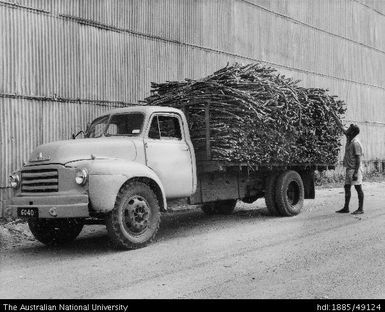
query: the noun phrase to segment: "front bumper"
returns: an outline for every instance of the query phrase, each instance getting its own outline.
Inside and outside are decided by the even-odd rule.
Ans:
[[[9,217],[18,218],[18,208],[37,208],[39,213],[39,218],[82,218],[89,217],[89,199],[87,194],[56,194],[54,195],[46,196],[19,196],[12,198],[12,199],[5,212]]]

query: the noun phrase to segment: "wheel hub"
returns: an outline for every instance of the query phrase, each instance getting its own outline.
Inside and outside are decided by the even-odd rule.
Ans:
[[[124,223],[127,228],[130,232],[139,233],[143,232],[147,228],[150,216],[150,209],[148,203],[142,196],[136,195],[130,198],[127,203],[126,207],[124,211]]]

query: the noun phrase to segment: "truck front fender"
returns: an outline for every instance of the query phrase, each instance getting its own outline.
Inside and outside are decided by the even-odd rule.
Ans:
[[[98,213],[105,213],[111,211],[114,207],[117,195],[123,185],[132,180],[137,180],[145,183],[149,185],[157,196],[162,211],[167,211],[167,203],[163,186],[158,176],[151,169],[144,165],[136,162],[127,161],[115,159],[108,159],[98,160],[87,161],[87,164],[83,163],[89,172],[89,196],[91,205],[94,211]]]

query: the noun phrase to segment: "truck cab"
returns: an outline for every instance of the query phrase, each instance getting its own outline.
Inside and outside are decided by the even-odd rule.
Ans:
[[[80,232],[85,220],[92,218],[105,220],[110,235],[116,246],[129,248],[142,246],[153,238],[159,225],[161,211],[167,211],[167,199],[188,197],[195,193],[197,185],[196,166],[194,149],[191,142],[186,118],[182,111],[174,108],[145,106],[135,106],[114,110],[95,119],[88,128],[83,139],[60,141],[41,145],[34,150],[25,166],[10,176],[11,184],[15,192],[7,211],[13,217],[27,218],[31,230],[36,238],[46,244],[58,244],[74,239]]]

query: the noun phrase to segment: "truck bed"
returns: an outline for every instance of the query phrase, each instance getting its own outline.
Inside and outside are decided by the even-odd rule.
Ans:
[[[282,164],[278,163],[274,164],[262,164],[250,166],[250,164],[244,163],[239,163],[212,159],[211,143],[210,114],[210,107],[206,105],[205,112],[205,126],[201,131],[205,133],[206,140],[205,141],[205,149],[203,150],[196,151],[196,159],[198,176],[201,174],[211,172],[224,172],[228,170],[238,170],[240,171],[247,170],[256,172],[280,170],[298,170],[302,171],[307,170],[315,170],[322,171],[335,169],[335,164],[315,163],[298,163]],[[189,118],[188,111],[184,106],[183,110],[188,122]]]

